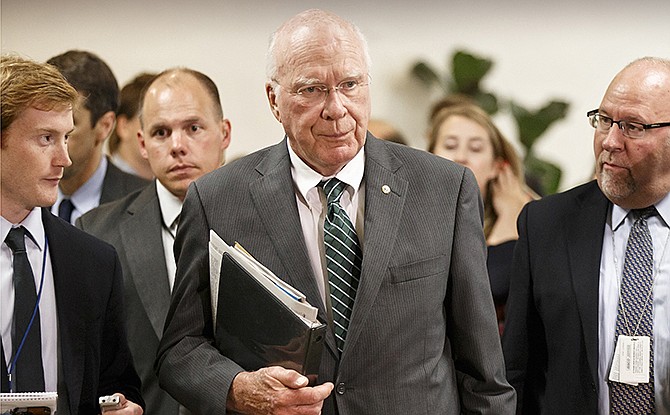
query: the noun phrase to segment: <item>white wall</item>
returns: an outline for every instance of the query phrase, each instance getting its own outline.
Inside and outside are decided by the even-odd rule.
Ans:
[[[225,112],[233,124],[233,140],[229,152],[231,158],[277,142],[282,136],[282,130],[269,111],[264,94],[264,56],[269,35],[284,20],[302,10],[312,7],[329,9],[355,22],[367,36],[373,61],[372,78],[373,116],[390,120],[407,136],[415,147],[425,148],[426,112],[434,99],[408,72],[417,59],[426,60],[443,70],[454,49],[463,48],[492,59],[496,63],[484,86],[500,95],[513,98],[528,107],[535,108],[553,98],[569,101],[571,106],[567,119],[554,125],[538,145],[539,154],[558,163],[564,169],[563,190],[589,178],[593,167],[592,132],[586,121],[585,112],[597,107],[607,85],[616,72],[633,59],[648,55],[670,58],[670,3],[666,0],[646,0],[635,3],[621,0],[564,0],[551,2],[526,0],[506,1],[496,0],[364,1],[251,0],[243,1],[199,0],[137,1],[64,0],[54,1],[26,0],[1,0],[1,35],[2,53],[13,52],[41,61],[70,49],[85,49],[96,53],[108,63],[122,85],[140,71],[159,71],[172,66],[188,66],[206,73],[216,81],[220,89]],[[515,123],[507,115],[495,118],[509,137],[516,138]]]

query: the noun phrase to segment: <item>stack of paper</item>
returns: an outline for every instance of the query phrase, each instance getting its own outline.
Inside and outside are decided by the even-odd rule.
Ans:
[[[327,326],[317,319],[318,309],[309,304],[304,294],[292,287],[255,259],[239,245],[232,247],[225,243],[214,231],[210,231],[209,253],[210,257],[210,276],[215,345],[223,355],[231,359],[248,371],[270,366],[280,366],[298,371],[314,382],[317,378]]]

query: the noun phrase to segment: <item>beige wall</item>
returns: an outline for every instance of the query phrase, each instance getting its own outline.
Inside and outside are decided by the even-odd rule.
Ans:
[[[1,52],[15,52],[41,61],[70,49],[86,49],[98,54],[110,65],[122,85],[140,71],[157,71],[174,66],[188,66],[205,72],[216,81],[221,91],[224,110],[233,123],[233,138],[228,157],[235,157],[281,140],[282,130],[269,111],[264,94],[264,55],[269,35],[282,21],[299,11],[312,7],[328,8],[357,23],[368,38],[373,62],[372,76],[373,116],[388,119],[399,127],[415,147],[425,148],[426,112],[435,95],[430,95],[408,74],[412,63],[418,59],[426,60],[441,68],[446,68],[446,60],[456,48],[464,48],[493,59],[496,64],[484,86],[533,108],[552,98],[563,99],[572,103],[568,118],[552,128],[537,148],[541,156],[558,162],[564,170],[563,189],[585,181],[592,172],[592,132],[586,121],[585,112],[598,106],[603,92],[613,75],[628,62],[638,57],[652,55],[670,58],[670,6],[666,0],[650,0],[641,2],[564,0],[551,2],[539,1],[464,0],[398,1],[339,1],[333,2],[298,0],[230,1],[214,0],[122,1],[76,0],[43,1],[33,0],[1,0]],[[513,121],[507,116],[498,116],[497,120],[502,130],[512,137],[516,134]]]

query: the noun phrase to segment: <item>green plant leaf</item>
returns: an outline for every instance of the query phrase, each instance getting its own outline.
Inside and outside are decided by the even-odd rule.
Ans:
[[[492,115],[498,112],[499,108],[498,100],[496,96],[491,93],[484,92],[480,92],[474,95],[475,102],[490,115]]]
[[[518,128],[519,140],[528,151],[532,148],[538,138],[556,121],[565,117],[569,107],[568,103],[561,101],[552,101],[537,111],[533,112],[511,101],[510,106],[511,112],[517,123]]]
[[[411,71],[412,74],[428,87],[431,87],[436,84],[442,88],[442,83],[439,76],[435,70],[429,65],[425,62],[419,61],[414,66]]]
[[[453,79],[457,90],[451,92],[458,92],[473,95],[479,91],[479,86],[480,82],[493,66],[493,62],[489,59],[476,56],[467,52],[460,50],[453,55],[452,62],[452,69]]]
[[[535,157],[532,153],[527,155],[524,161],[524,166],[526,173],[526,175],[538,182],[541,188],[541,194],[546,195],[556,193],[558,190],[562,174],[561,169],[554,163]]]

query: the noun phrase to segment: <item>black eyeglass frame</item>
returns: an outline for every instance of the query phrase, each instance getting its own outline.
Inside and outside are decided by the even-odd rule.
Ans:
[[[634,122],[623,120],[615,120],[610,117],[603,115],[599,113],[599,109],[595,109],[587,112],[586,114],[589,119],[592,117],[597,115],[611,120],[613,126],[616,123],[620,130],[625,131],[621,124],[622,122],[626,124],[630,125],[631,123],[635,125],[641,126],[643,130],[653,129],[665,127],[670,126],[670,122],[664,122],[648,124],[638,123],[640,122]],[[592,123],[591,124],[595,129],[596,127]]]

